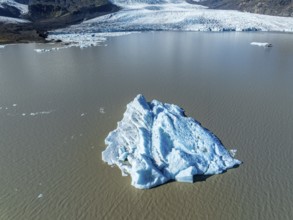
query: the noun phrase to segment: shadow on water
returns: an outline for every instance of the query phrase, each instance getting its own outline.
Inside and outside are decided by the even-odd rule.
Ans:
[[[196,175],[194,176],[193,177],[193,183],[200,182],[204,182],[209,178],[215,175]]]
[[[209,178],[215,175],[218,175],[216,174],[212,175],[194,175],[193,178],[193,183],[200,182],[204,182]],[[231,169],[235,169],[237,168],[242,164],[244,163],[242,161],[241,164],[238,164],[229,169],[222,172],[221,174],[223,174],[227,172],[227,171]]]

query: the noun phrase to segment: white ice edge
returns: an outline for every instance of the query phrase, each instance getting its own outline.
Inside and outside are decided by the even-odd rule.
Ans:
[[[193,175],[211,175],[221,173],[240,164],[239,160],[233,158],[231,154],[225,148],[217,137],[198,122],[190,117],[186,117],[183,109],[175,105],[164,103],[154,100],[148,103],[142,95],[138,95],[133,101],[128,104],[122,120],[118,124],[117,128],[109,134],[105,140],[107,147],[102,153],[102,159],[110,165],[117,165],[121,170],[123,176],[130,175],[132,180],[131,184],[135,187],[141,189],[148,189],[165,183],[171,180],[183,182],[193,182]]]
[[[122,36],[137,33],[139,32],[114,32],[112,33],[59,33],[55,34],[51,33],[48,37],[47,40],[54,41],[61,40],[62,43],[57,47],[54,47],[54,43],[51,48],[38,48],[34,49],[35,52],[40,53],[44,53],[62,50],[63,49],[74,47],[78,47],[82,49],[85,48],[96,46],[103,46],[101,45],[108,46],[104,43],[106,42],[108,38]]]

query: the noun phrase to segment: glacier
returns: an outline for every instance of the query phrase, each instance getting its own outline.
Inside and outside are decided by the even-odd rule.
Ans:
[[[85,37],[91,34],[115,32],[132,32],[155,31],[200,31],[215,32],[238,31],[240,32],[255,31],[293,32],[293,17],[282,17],[256,14],[231,10],[218,10],[212,9],[199,5],[195,4],[198,0],[191,4],[183,0],[111,0],[112,3],[117,5],[122,9],[117,12],[87,20],[79,24],[60,29],[49,32],[49,39],[58,40],[66,39],[70,35],[71,42],[74,42],[76,46],[81,45],[81,47],[95,45],[95,39]]]
[[[132,102],[128,104],[122,120],[118,124],[117,128],[113,131],[109,133],[105,140],[106,148],[102,153],[102,160],[112,166],[115,165],[121,169],[123,176],[131,175],[131,184],[138,189],[148,189],[163,184],[172,180],[183,182],[193,182],[195,175],[210,175],[222,173],[228,169],[239,165],[242,163],[233,157],[225,148],[219,139],[211,132],[194,119],[186,116],[183,109],[173,104],[162,103],[156,100],[148,102],[143,95],[137,95]]]

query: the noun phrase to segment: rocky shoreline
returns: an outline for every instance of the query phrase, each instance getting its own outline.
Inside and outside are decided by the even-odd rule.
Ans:
[[[24,43],[36,42],[43,43],[47,42],[46,39],[47,36],[46,31],[43,31],[38,29],[31,24],[12,24],[10,23],[6,24],[1,24],[0,22],[0,44]]]
[[[43,14],[38,14],[34,11],[42,11],[41,9],[34,5],[34,7],[30,6],[30,11],[28,15],[22,17],[26,19],[31,22],[23,23],[18,23],[0,22],[0,44],[23,43],[28,43],[33,42],[42,43],[49,42],[46,39],[48,31],[56,29],[61,28],[67,27],[71,25],[77,24],[89,19],[100,16],[118,11],[121,8],[109,2],[103,4],[98,6],[91,5],[93,6],[83,7],[78,10],[70,12],[63,12],[63,14],[51,14],[47,16]]]

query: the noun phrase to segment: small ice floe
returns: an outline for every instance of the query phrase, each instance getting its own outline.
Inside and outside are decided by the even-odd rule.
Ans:
[[[43,194],[42,193],[38,195],[37,198],[38,199],[39,199],[43,198]]]
[[[53,110],[49,110],[51,111],[45,111],[37,112],[33,112],[28,115],[32,116],[43,115],[49,114],[53,112]],[[26,116],[24,114],[26,113],[21,114],[24,116]]]
[[[71,47],[69,44],[68,46],[56,47],[51,48],[47,49],[34,49],[35,52],[39,53],[43,53],[55,51],[59,51],[59,50]]]
[[[85,113],[83,113],[79,116],[84,117],[85,115]]]
[[[102,106],[99,110],[99,111],[101,114],[105,114],[105,111],[103,107]]]
[[[11,105],[14,107],[15,107],[18,105],[16,104]]]
[[[254,46],[265,47],[272,47],[272,44],[271,43],[263,42],[251,42],[250,44]]]
[[[0,49],[4,49],[5,47],[5,45],[0,45]]]
[[[42,53],[52,51],[49,49],[34,49],[34,51],[38,53]]]
[[[238,149],[232,149],[229,151],[231,156],[234,157],[236,156],[237,150]]]
[[[102,153],[102,159],[111,166],[116,165],[121,169],[123,176],[130,175],[132,179],[131,184],[135,187],[141,189],[148,189],[165,183],[171,180],[175,180],[181,182],[193,182],[193,175],[212,175],[221,173],[242,163],[238,160],[233,158],[229,152],[215,135],[204,127],[194,119],[186,116],[183,109],[173,104],[162,103],[156,100],[149,102],[140,94],[133,101],[128,104],[122,120],[114,131],[110,132],[105,140],[107,147]]]
[[[22,116],[26,116],[26,113],[22,113]]]

